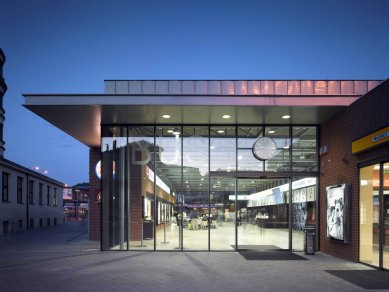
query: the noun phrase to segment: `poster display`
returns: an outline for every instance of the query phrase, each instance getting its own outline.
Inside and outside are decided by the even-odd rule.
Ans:
[[[326,187],[327,193],[327,236],[328,238],[344,242],[348,242],[349,237],[348,234],[348,229],[349,221],[348,210],[349,206],[348,202],[349,198],[349,186],[345,184],[339,185]]]

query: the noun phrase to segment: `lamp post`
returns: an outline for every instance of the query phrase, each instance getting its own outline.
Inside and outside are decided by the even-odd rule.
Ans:
[[[75,218],[77,222],[78,220],[78,199],[80,190],[79,189],[75,189],[76,194],[76,198],[75,211]]]

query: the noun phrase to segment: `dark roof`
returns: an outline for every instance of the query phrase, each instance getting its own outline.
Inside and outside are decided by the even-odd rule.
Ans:
[[[61,187],[64,187],[65,184],[61,182],[46,176],[42,174],[30,169],[2,157],[0,159],[0,165],[3,165],[14,169],[25,173],[35,177],[39,178],[43,180],[48,181]]]

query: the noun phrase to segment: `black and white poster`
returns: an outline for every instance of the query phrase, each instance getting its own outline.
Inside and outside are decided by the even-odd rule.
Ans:
[[[301,203],[296,203],[292,204],[292,209],[293,207],[292,214],[292,225],[293,229],[303,231],[305,227],[307,218],[307,203],[305,202],[299,202]]]
[[[344,241],[344,227],[345,227],[344,223],[346,219],[344,210],[345,202],[345,190],[344,185],[338,185],[340,186],[327,187],[327,237],[338,240]]]

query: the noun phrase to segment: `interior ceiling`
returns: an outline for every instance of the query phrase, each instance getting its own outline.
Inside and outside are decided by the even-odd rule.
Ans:
[[[321,123],[345,106],[227,106],[185,106],[119,105],[40,105],[26,104],[25,106],[32,111],[55,126],[72,136],[89,147],[100,147],[100,126],[103,124],[130,124],[134,125],[149,124],[179,125],[183,124],[190,125],[233,125],[237,124],[242,125],[259,125],[263,124],[294,125],[316,125]],[[284,114],[288,114],[292,117],[289,120],[281,119]],[[231,119],[222,119],[223,114],[231,114]],[[166,119],[162,118],[162,114],[169,114],[172,118]]]

